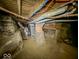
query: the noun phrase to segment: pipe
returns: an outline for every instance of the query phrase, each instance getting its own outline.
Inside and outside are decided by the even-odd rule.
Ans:
[[[35,23],[46,22],[52,20],[63,17],[68,17],[73,16],[71,15],[76,16],[78,16],[78,14],[71,14],[75,12],[73,11],[76,11],[76,8],[73,9],[73,10],[64,14],[57,16],[52,17],[52,19],[48,18],[47,20],[46,18],[38,21]],[[71,16],[69,16],[69,15],[70,15]]]
[[[57,20],[48,19],[41,21],[35,23],[50,23],[61,22],[68,22],[79,21],[77,20]]]
[[[60,16],[65,16],[69,14],[73,14],[76,10],[76,8],[73,9],[69,12],[63,13],[65,14],[57,15]],[[52,16],[55,17],[57,16]],[[42,20],[43,20],[43,19],[42,18]],[[40,21],[41,21],[41,20],[40,19]]]
[[[32,17],[38,12],[46,5],[49,0],[45,0],[36,10],[32,13],[31,17]]]
[[[65,15],[61,15],[53,17],[49,17],[46,19],[56,19],[66,17],[71,17],[78,16],[78,14],[69,14]]]
[[[62,22],[70,22],[79,21],[77,20],[56,20],[52,21],[45,22],[47,23],[54,23],[57,22],[55,23],[59,22],[57,23]]]
[[[18,21],[18,26],[19,24],[20,28],[24,30],[25,29],[23,25],[19,22]]]
[[[50,0],[44,5],[45,6],[40,9],[38,9],[40,10],[31,17],[35,16],[34,17],[38,15],[38,14],[42,14],[46,12],[46,10],[47,12],[49,8],[50,9],[52,5],[56,4],[55,3],[55,0]],[[40,8],[40,7],[39,6],[39,8]]]
[[[59,7],[58,8],[58,9],[71,4],[75,1],[73,0],[71,0],[71,1],[64,4]]]
[[[69,17],[78,16],[78,14],[73,14],[76,10],[76,8],[75,8],[69,12],[67,12],[64,14],[52,17],[47,17],[50,18],[55,19],[65,17]]]
[[[44,19],[49,17],[56,16],[56,17],[62,17],[62,16],[65,16],[69,14],[73,14],[78,9],[74,8],[70,12],[67,12],[66,13],[58,16],[56,16],[57,15],[65,12],[66,10],[63,9],[67,9],[67,6],[57,9],[57,11],[56,10],[52,12],[49,12],[47,14],[46,13],[41,16],[38,18],[36,20],[32,21],[32,24],[33,22],[39,22],[39,21],[42,21]],[[68,17],[68,16],[67,17]],[[55,18],[55,17],[54,18]]]
[[[36,8],[38,9],[34,11],[31,17],[35,16],[35,14],[39,12],[46,4],[49,0],[46,0],[44,3],[39,6],[39,8]],[[68,5],[74,2],[74,0],[71,0],[71,1],[64,4],[59,7],[58,8],[58,9]],[[50,4],[46,7],[48,8]],[[54,0],[52,0],[56,2],[55,3],[57,2]]]
[[[59,9],[58,9],[51,11],[49,11],[45,13],[39,17],[29,23],[34,23],[41,20],[46,18],[49,17],[53,16],[64,13],[67,9],[67,6],[64,7]]]
[[[45,20],[42,20],[35,23],[42,23],[50,21],[54,21],[54,19],[56,19],[66,17],[71,17],[78,16],[78,14],[70,14],[66,15],[62,15],[53,17],[46,18]],[[70,21],[70,20],[69,19],[69,21]],[[72,20],[71,19],[71,21],[72,21]]]

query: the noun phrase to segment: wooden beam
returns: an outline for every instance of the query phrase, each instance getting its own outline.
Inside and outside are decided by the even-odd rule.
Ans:
[[[18,12],[19,15],[21,15],[22,11],[22,0],[17,0]]]
[[[35,15],[31,18],[37,17],[41,15],[51,9],[51,7],[55,4],[55,0],[49,0],[44,7],[39,10],[39,12],[35,13]]]
[[[73,0],[55,0],[56,3],[64,3],[72,1]],[[77,1],[79,0],[75,0],[73,1]]]
[[[10,11],[2,7],[0,7],[0,10],[10,14],[18,18],[20,18],[25,21],[28,21],[28,18],[22,16]]]

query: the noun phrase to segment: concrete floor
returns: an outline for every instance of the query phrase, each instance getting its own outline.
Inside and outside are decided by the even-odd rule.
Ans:
[[[14,59],[77,59],[77,48],[71,46],[64,43],[57,42],[56,38],[55,40],[54,38],[56,37],[52,35],[54,34],[51,35],[52,32],[48,32],[48,33],[44,35],[46,36],[41,35],[45,33],[41,32],[38,32],[35,36],[37,38],[30,38],[26,40],[23,40],[24,44],[23,49]]]

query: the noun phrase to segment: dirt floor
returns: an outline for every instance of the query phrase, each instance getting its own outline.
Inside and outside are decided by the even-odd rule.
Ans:
[[[66,44],[65,43],[57,42],[56,38],[55,40],[54,38],[56,37],[50,34],[53,32],[49,32],[46,34],[45,34],[44,38],[42,34],[44,33],[40,32],[36,34],[35,37],[36,38],[30,38],[26,40],[23,40],[24,45],[23,48],[23,50],[13,59],[77,59],[77,51],[78,53],[77,48],[74,47]]]

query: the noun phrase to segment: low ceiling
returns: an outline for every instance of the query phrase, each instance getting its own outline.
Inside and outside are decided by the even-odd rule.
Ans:
[[[46,0],[21,0],[22,6],[21,4],[22,10],[21,8],[22,12],[21,15],[25,17],[30,17],[30,16],[35,9],[38,9],[36,8]],[[17,1],[19,0],[0,0],[0,6],[10,11],[14,12],[18,14],[19,13],[18,10],[18,2]],[[57,2],[54,7],[56,8],[59,4],[60,5],[65,2],[68,2],[70,0],[54,0]],[[52,0],[48,0],[50,1]]]
[[[31,12],[34,8],[33,7],[35,3],[40,2],[39,0],[21,0],[22,6],[22,15],[28,17]],[[18,9],[17,0],[5,0],[7,1],[3,0],[0,0],[0,6],[8,10],[13,12],[18,13]]]

